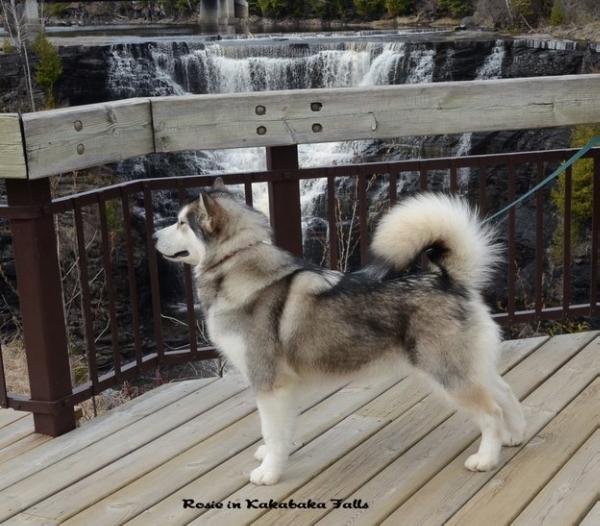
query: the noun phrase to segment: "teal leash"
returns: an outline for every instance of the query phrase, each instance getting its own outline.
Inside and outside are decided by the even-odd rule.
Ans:
[[[600,136],[596,136],[589,141],[586,145],[576,152],[576,153],[544,179],[537,184],[524,194],[481,222],[484,224],[490,222],[505,214],[513,208],[517,206],[539,190],[548,184],[559,176],[568,168],[581,158],[594,147],[600,146]]]

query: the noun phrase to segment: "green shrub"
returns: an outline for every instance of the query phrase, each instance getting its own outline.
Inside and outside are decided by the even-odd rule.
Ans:
[[[388,14],[393,17],[408,15],[410,11],[413,6],[412,0],[385,0],[385,8]]]
[[[354,5],[358,16],[371,19],[380,17],[384,11],[384,0],[353,0]]]
[[[296,6],[296,13],[298,10],[297,4],[302,4],[302,16],[309,17],[314,17],[324,19],[347,19],[352,15],[353,9],[353,5],[352,0],[309,0],[306,2],[299,2],[298,0],[294,0],[291,5]]]
[[[533,2],[532,0],[512,0],[513,7],[517,13],[527,18],[532,17],[535,13]]]
[[[282,16],[288,14],[288,2],[285,0],[257,0],[257,4],[263,15],[273,17],[277,17]]]
[[[515,13],[526,20],[530,24],[535,24],[541,19],[549,16],[553,0],[511,0]]]
[[[353,0],[333,0],[328,3],[332,4],[332,11],[331,16],[334,18],[339,18],[343,20],[350,18],[354,14]]]
[[[257,0],[248,0],[248,11],[250,16],[259,16],[262,14],[260,8],[259,8]]]
[[[110,234],[112,238],[121,236],[124,232],[124,224],[122,216],[121,208],[118,202],[114,200],[110,200],[106,202],[106,213],[107,227]]]
[[[248,5],[250,14],[255,15],[273,18],[283,18],[287,17],[298,18],[320,18],[324,20],[331,19],[340,19],[344,20],[352,17],[355,13],[354,4],[354,0],[250,0]],[[373,18],[381,15],[384,11],[384,4],[386,0],[355,0],[364,7],[364,15]],[[409,0],[401,0],[405,2]]]
[[[552,26],[557,26],[561,25],[564,21],[564,13],[561,5],[560,0],[555,0],[551,11],[550,18],[550,22]]]
[[[9,54],[14,52],[16,48],[15,47],[12,42],[10,38],[6,37],[4,37],[2,45],[2,49],[5,54]]]
[[[54,91],[54,86],[63,71],[62,61],[57,51],[49,41],[44,33],[40,31],[33,45],[33,50],[38,57],[39,61],[36,70],[35,82],[46,90],[46,104],[47,108],[52,108],[55,106]]]
[[[57,2],[55,3],[49,3],[45,4],[45,14],[50,17],[63,17],[70,3],[61,2]]]
[[[199,0],[159,0],[158,4],[171,16],[182,15],[187,15],[196,12],[198,9]],[[152,8],[153,4],[152,0],[144,0],[143,3],[148,8]]]
[[[584,159],[575,163],[572,168],[571,231],[572,245],[578,244],[582,231],[590,225],[592,216],[593,178],[594,167],[592,159]],[[584,125],[576,126],[572,132],[571,147],[581,148],[593,137],[600,134],[600,124],[595,125]],[[551,193],[551,199],[559,210],[562,219],[564,215],[564,210],[566,183],[566,176],[563,172],[557,184]],[[562,250],[564,235],[561,221],[554,237],[555,255],[559,260],[562,256]]]
[[[309,11],[308,15],[313,16],[319,18],[331,18],[333,13],[333,7],[334,2],[330,2],[327,0],[308,0],[306,3]]]
[[[447,12],[451,17],[459,18],[471,15],[474,11],[473,0],[439,0],[439,7]]]

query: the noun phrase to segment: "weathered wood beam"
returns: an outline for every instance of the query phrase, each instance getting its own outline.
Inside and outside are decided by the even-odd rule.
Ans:
[[[0,178],[7,178],[27,179],[27,169],[19,116],[18,114],[0,114]]]
[[[154,151],[152,121],[149,99],[134,98],[119,101],[24,114],[22,118],[23,122],[29,171],[29,176],[34,179],[65,172],[122,160]]]
[[[271,92],[168,98],[157,98],[152,100],[157,151],[222,148],[246,146],[266,146],[376,138],[549,127],[595,122],[600,122],[600,75],[529,78],[374,87]]]
[[[392,86],[306,90],[134,99],[23,115],[26,149],[30,177],[34,178],[120,160],[146,153],[262,146],[272,146],[360,139],[378,139],[408,136],[551,127],[600,122],[600,74]]]

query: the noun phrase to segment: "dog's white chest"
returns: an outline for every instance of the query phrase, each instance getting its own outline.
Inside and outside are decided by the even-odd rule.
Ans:
[[[229,362],[241,373],[247,378],[246,351],[246,345],[242,334],[232,331],[231,328],[224,323],[216,316],[209,314],[207,321],[207,326],[210,338],[220,352],[224,354]]]

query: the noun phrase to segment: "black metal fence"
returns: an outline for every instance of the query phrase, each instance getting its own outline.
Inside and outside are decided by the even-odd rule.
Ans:
[[[34,412],[37,430],[56,435],[73,427],[73,405],[122,382],[139,376],[144,369],[170,364],[214,358],[218,355],[205,336],[196,304],[190,268],[182,270],[182,306],[175,315],[167,311],[163,296],[173,288],[165,280],[153,242],[156,209],[166,201],[181,204],[214,182],[214,176],[192,176],[131,181],[50,200],[49,181],[7,181],[8,205],[0,206],[0,219],[10,221],[29,370],[31,397],[8,392],[0,356],[0,405]],[[324,168],[298,169],[296,146],[268,148],[268,171],[222,175],[227,185],[241,185],[247,203],[252,206],[255,184],[269,184],[269,199],[275,242],[296,253],[309,246],[313,259],[335,269],[352,269],[367,263],[370,232],[380,214],[406,194],[427,190],[463,193],[478,205],[484,217],[530,188],[574,151],[564,150],[364,164]],[[573,172],[569,168],[559,183],[561,192],[538,191],[524,210],[514,208],[497,225],[506,246],[506,264],[491,294],[495,319],[503,325],[598,315],[598,232],[600,228],[600,148],[585,155],[592,163],[590,215],[578,233],[578,247],[584,246],[583,253],[574,254]],[[300,182],[322,179],[320,228],[305,229],[304,240],[301,227]],[[530,239],[530,254],[523,254],[517,239],[524,236]],[[580,287],[582,267],[586,269],[585,294]],[[575,259],[578,285],[574,295],[573,278]],[[547,244],[550,235],[554,248],[550,257]],[[73,353],[83,362],[74,368]],[[553,223],[547,222],[551,210]]]

